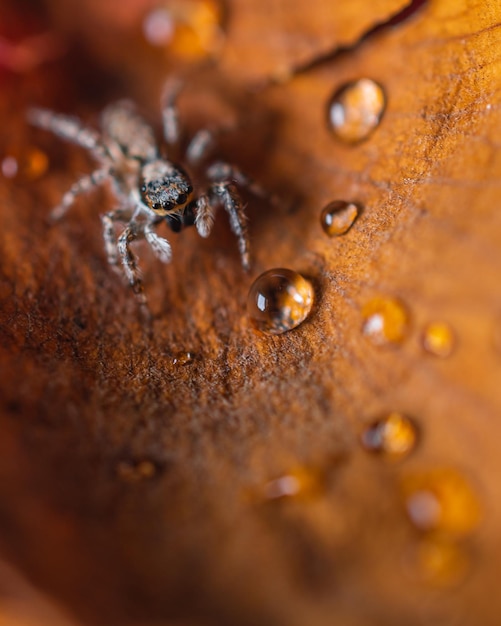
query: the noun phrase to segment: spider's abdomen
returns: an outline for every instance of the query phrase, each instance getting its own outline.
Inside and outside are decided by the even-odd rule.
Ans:
[[[127,100],[123,100],[107,106],[101,115],[101,122],[104,134],[118,145],[126,156],[138,159],[142,161],[152,161],[158,157],[158,152],[154,133],[152,129],[149,125],[136,111],[133,103]]]

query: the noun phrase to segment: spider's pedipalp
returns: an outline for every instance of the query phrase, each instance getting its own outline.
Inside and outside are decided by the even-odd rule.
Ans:
[[[153,224],[146,224],[144,227],[144,235],[153,252],[160,261],[164,263],[169,263],[172,256],[172,251],[170,243],[164,238],[160,236],[155,232]]]
[[[96,170],[89,175],[86,175],[82,177],[72,185],[70,189],[64,194],[60,204],[53,209],[50,215],[50,219],[54,221],[61,219],[73,204],[76,198],[82,194],[92,190],[106,180],[110,175],[110,168],[105,168]]]
[[[208,237],[212,229],[214,221],[214,208],[211,204],[209,197],[205,194],[203,194],[196,200],[195,223],[196,229],[200,236],[204,238]]]

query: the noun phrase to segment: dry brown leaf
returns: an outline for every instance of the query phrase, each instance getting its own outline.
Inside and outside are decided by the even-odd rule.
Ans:
[[[495,625],[498,619],[497,572],[500,563],[497,422],[501,401],[498,385],[500,361],[498,275],[501,266],[499,201],[501,181],[499,7],[472,0],[433,0],[408,20],[275,86],[248,94],[239,74],[219,80],[217,67],[186,89],[181,102],[189,126],[233,107],[245,123],[225,141],[224,152],[285,199],[276,210],[253,201],[248,211],[255,259],[252,276],[269,267],[288,266],[313,278],[318,300],[311,318],[298,329],[275,338],[251,330],[244,309],[250,279],[240,270],[235,243],[221,215],[212,238],[201,242],[194,232],[183,232],[174,243],[174,262],[164,269],[141,248],[142,263],[155,319],[150,337],[131,296],[105,264],[97,215],[111,198],[103,193],[80,203],[61,225],[48,227],[44,215],[88,161],[54,139],[24,129],[28,142],[41,146],[51,157],[51,170],[42,182],[0,180],[1,222],[2,435],[0,442],[1,539],[3,551],[36,581],[92,623],[166,622],[177,619],[221,624],[354,625],[445,623]],[[437,467],[456,468],[473,486],[483,514],[481,525],[458,544],[461,554],[452,565],[468,574],[458,588],[421,580],[415,558],[423,537],[407,521],[398,483],[410,472]],[[367,141],[356,146],[340,145],[326,125],[328,101],[341,85],[363,75],[383,84],[389,101],[380,126]],[[394,409],[414,416],[422,436],[414,456],[395,465],[367,456],[356,441],[365,422]],[[361,334],[363,306],[373,295],[400,298],[411,314],[411,330],[401,345],[382,350]],[[320,491],[298,500],[262,502],[265,484],[300,467],[323,476]],[[348,235],[328,240],[319,225],[320,209],[335,198],[358,200],[365,208]],[[449,322],[458,341],[452,356],[441,360],[423,352],[421,330],[434,319]],[[57,107],[57,71],[51,70],[10,96],[18,102],[44,97]],[[66,88],[80,109],[101,75],[90,72],[80,86],[69,81]],[[150,74],[130,89],[153,111]],[[143,478],[132,468],[145,459],[157,469],[156,476]],[[173,361],[181,351],[194,352],[193,362],[182,365]],[[357,20],[350,33],[363,33],[371,26]],[[211,88],[216,92],[206,110],[200,105]],[[6,120],[23,124],[3,103]],[[258,4],[250,1],[237,7],[254,12]],[[135,480],[123,480],[123,462]],[[263,65],[263,76],[277,67]]]

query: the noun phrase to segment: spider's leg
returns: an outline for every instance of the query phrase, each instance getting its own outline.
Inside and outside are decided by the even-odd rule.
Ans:
[[[163,92],[161,101],[162,107],[162,114],[164,138],[169,146],[177,146],[179,142],[181,132],[177,104],[177,98],[182,87],[181,81],[169,81],[166,85]]]
[[[186,151],[186,160],[192,165],[197,165],[206,157],[209,151],[214,146],[214,133],[207,129],[200,130],[194,135],[189,144]]]
[[[146,298],[144,292],[144,288],[139,269],[135,257],[130,248],[130,244],[140,236],[136,224],[133,222],[127,226],[118,239],[118,252],[122,262],[127,279],[139,303],[146,304]]]
[[[72,185],[70,189],[64,194],[62,199],[58,206],[53,209],[50,215],[51,220],[56,221],[63,217],[78,196],[91,190],[102,183],[110,174],[109,168],[97,169],[89,175],[85,175]]]
[[[118,263],[118,258],[117,241],[114,226],[114,222],[121,221],[126,221],[130,213],[129,209],[121,208],[106,213],[101,216],[101,219],[103,227],[103,236],[108,263],[114,267],[116,267]]]
[[[210,166],[207,172],[207,176],[214,181],[234,181],[240,186],[249,190],[252,194],[273,204],[277,204],[279,200],[277,196],[270,194],[260,185],[234,165],[222,162],[217,162]]]
[[[110,157],[98,133],[94,130],[83,125],[79,119],[75,117],[56,113],[47,109],[39,108],[31,108],[28,112],[28,121],[33,125],[42,129],[50,131],[59,137],[84,148],[90,151],[96,159],[104,163],[109,163]]]
[[[160,236],[155,232],[153,223],[147,223],[144,227],[144,235],[152,250],[159,260],[165,263],[169,263],[172,256],[172,251],[169,242],[164,238]]]
[[[250,267],[249,239],[247,229],[246,218],[241,198],[236,187],[230,180],[213,183],[210,188],[210,204],[221,203],[229,215],[231,229],[237,237],[239,250],[241,257],[242,265],[247,271]]]

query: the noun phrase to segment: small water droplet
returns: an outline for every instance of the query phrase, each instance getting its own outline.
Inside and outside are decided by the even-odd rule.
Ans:
[[[366,78],[362,78],[341,87],[334,95],[329,105],[329,125],[338,138],[347,143],[357,143],[367,138],[378,127],[386,105],[386,100],[383,88],[373,80]]]
[[[373,422],[366,427],[361,436],[361,442],[363,446],[367,451],[379,454],[390,459],[398,459],[406,456],[411,453],[417,444],[418,436],[418,432],[415,424],[409,417],[397,412],[393,412]]]
[[[28,179],[33,180],[40,178],[47,170],[49,163],[47,155],[37,148],[29,148],[24,155],[23,173]]]
[[[173,356],[172,361],[173,365],[179,365],[184,366],[193,363],[194,359],[194,353],[187,351],[182,351],[177,353],[177,354]]]
[[[314,292],[312,284],[297,272],[287,269],[279,268],[266,271],[255,280],[250,289],[247,301],[248,314],[254,327],[259,330],[272,334],[280,334],[293,329],[300,325],[310,314],[314,299]]]
[[[367,336],[373,344],[380,346],[401,342],[407,335],[409,328],[409,315],[404,305],[397,299],[381,297],[375,297],[366,303],[362,310],[362,316],[364,320],[362,328],[363,334]]]
[[[462,474],[454,470],[446,468],[441,468],[405,475],[402,480],[401,487],[407,513],[409,518],[415,527],[423,531],[438,531],[454,536],[463,536],[469,534],[479,524],[481,515],[480,507],[477,497],[469,483]]]
[[[321,476],[318,471],[304,467],[296,467],[288,473],[266,483],[264,487],[263,494],[264,498],[268,500],[273,500],[287,498],[309,497],[315,495],[321,490],[322,482]]]
[[[151,45],[169,47],[169,50],[181,56],[189,58],[198,58],[216,54],[221,49],[224,38],[221,26],[222,22],[222,12],[220,4],[214,0],[170,0],[168,8],[156,8],[147,14],[143,21],[143,32],[146,39]]]
[[[143,21],[143,32],[146,39],[151,45],[158,46],[165,46],[171,42],[175,31],[175,25],[172,13],[165,8],[158,7],[147,14]]]
[[[138,461],[120,461],[116,467],[116,472],[118,477],[125,482],[130,483],[136,483],[151,479],[157,474],[157,467],[151,460],[140,460]]]
[[[321,225],[325,233],[331,237],[338,236],[346,233],[354,223],[359,213],[359,208],[357,204],[341,200],[337,200],[330,203],[322,210],[321,217]]]
[[[455,345],[455,337],[451,328],[447,323],[441,322],[432,322],[425,327],[422,339],[424,349],[431,354],[439,357],[446,358],[453,352]]]
[[[15,178],[20,177],[29,180],[35,180],[43,175],[46,171],[48,167],[48,159],[46,154],[37,148],[27,148],[24,152],[16,151],[16,155],[12,154],[5,157],[1,162],[1,170],[4,177],[9,178]]]
[[[17,175],[18,171],[18,163],[16,158],[12,156],[6,156],[1,163],[1,170],[4,177],[9,178],[13,178]]]
[[[411,555],[411,563],[415,573],[420,581],[438,587],[452,587],[462,582],[470,569],[470,559],[464,548],[456,542],[441,536],[430,536],[421,539]]]

